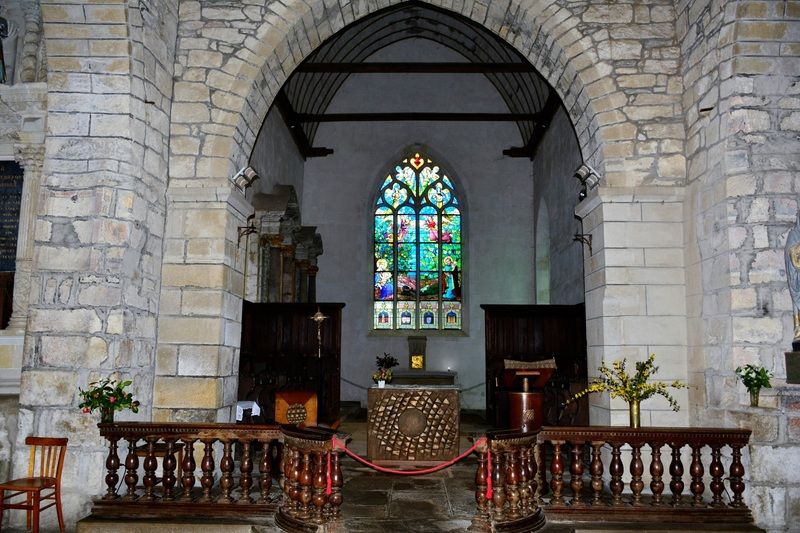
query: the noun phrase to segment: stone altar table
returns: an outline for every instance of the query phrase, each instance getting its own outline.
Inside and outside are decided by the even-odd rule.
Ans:
[[[368,392],[367,454],[371,461],[380,464],[407,464],[421,465],[438,463],[457,457],[459,450],[459,412],[460,408],[459,389],[456,385],[404,385],[388,384],[383,388],[371,387]]]

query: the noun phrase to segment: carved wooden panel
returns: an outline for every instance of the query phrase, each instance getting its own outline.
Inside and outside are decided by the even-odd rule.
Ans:
[[[370,388],[368,392],[368,456],[374,462],[403,462],[408,461],[437,462],[453,458],[458,455],[459,435],[459,393],[457,388],[450,386],[389,386],[385,388]]]

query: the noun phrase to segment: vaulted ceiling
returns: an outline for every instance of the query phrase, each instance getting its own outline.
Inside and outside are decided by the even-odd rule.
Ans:
[[[292,74],[276,99],[276,103],[305,158],[330,154],[332,148],[312,147],[320,123],[342,121],[393,121],[416,120],[453,121],[515,121],[519,129],[523,146],[505,150],[504,155],[532,157],[538,140],[560,105],[560,100],[527,60],[508,44],[481,26],[463,17],[436,8],[415,3],[406,3],[385,9],[352,24],[325,41]],[[326,114],[327,109],[339,89],[350,76],[367,76],[377,74],[400,75],[417,73],[466,74],[483,75],[493,84],[508,108],[508,113],[442,113],[433,108],[404,113],[371,110],[357,113]],[[428,39],[451,49],[465,58],[464,62],[442,63],[372,63],[367,59],[380,50],[397,42],[413,38]]]

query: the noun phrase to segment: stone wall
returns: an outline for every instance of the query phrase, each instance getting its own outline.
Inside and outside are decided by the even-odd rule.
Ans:
[[[792,425],[797,416],[791,387],[767,391],[760,408],[749,408],[746,389],[735,379],[734,368],[747,363],[762,364],[774,372],[776,387],[786,378],[782,352],[790,348],[793,335],[791,308],[783,262],[785,236],[795,219],[800,188],[800,167],[798,163],[800,118],[800,58],[800,6],[795,2],[692,2],[679,2],[678,35],[682,42],[688,167],[687,202],[688,314],[690,333],[692,400],[695,422],[753,427],[750,478],[752,505],[759,523],[773,531],[788,530],[797,519],[798,480],[781,473],[794,469],[798,452]]]
[[[545,209],[549,220],[549,244],[547,253],[549,260],[548,292],[550,296],[548,304],[575,304],[584,302],[585,296],[583,284],[583,255],[589,253],[588,247],[572,239],[574,235],[582,232],[580,221],[574,217],[574,208],[579,201],[580,182],[574,178],[575,170],[583,163],[570,122],[563,110],[559,110],[546,132],[532,164],[535,202],[534,216],[538,226],[540,219],[539,209]],[[539,264],[539,250],[537,241],[537,267]],[[539,229],[534,228],[538,239]],[[537,285],[536,290],[538,296],[540,290]]]
[[[161,263],[167,152],[176,15],[172,2],[151,2],[141,10],[121,2],[80,4],[42,1],[48,64],[48,134],[35,235],[31,297],[21,384],[19,436],[15,448],[15,470],[18,475],[26,464],[26,450],[21,439],[28,434],[57,434],[71,438],[65,469],[65,511],[71,519],[86,514],[87,493],[99,491],[101,481],[78,473],[99,472],[103,461],[102,445],[93,426],[97,418],[83,415],[76,406],[78,388],[110,373],[134,380],[133,391],[145,407],[144,417],[150,413]]]

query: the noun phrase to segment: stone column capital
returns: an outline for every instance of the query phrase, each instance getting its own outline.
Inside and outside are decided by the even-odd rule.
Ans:
[[[26,172],[31,171],[40,171],[43,165],[45,148],[43,144],[14,144],[14,159],[25,168]]]

